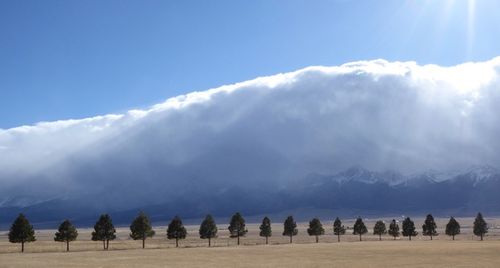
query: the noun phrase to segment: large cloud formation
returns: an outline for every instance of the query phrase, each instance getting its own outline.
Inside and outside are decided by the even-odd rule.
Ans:
[[[57,198],[79,198],[119,208],[134,204],[160,203],[179,195],[209,191],[216,194],[232,187],[244,189],[260,189],[265,187],[278,187],[313,172],[330,173],[356,165],[376,170],[390,169],[410,173],[429,169],[446,170],[478,164],[486,164],[500,168],[500,57],[486,62],[467,63],[451,67],[431,65],[421,66],[413,62],[389,62],[382,60],[355,62],[333,67],[311,67],[293,72],[271,76],[172,98],[147,110],[132,110],[124,114],[113,114],[84,119],[40,123],[0,131],[0,204],[21,206],[32,202]]]

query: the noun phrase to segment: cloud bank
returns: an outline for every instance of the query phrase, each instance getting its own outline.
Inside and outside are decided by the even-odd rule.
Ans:
[[[215,194],[233,187],[256,189],[281,186],[313,172],[331,173],[356,165],[375,170],[389,169],[409,173],[431,169],[446,170],[485,164],[500,168],[500,57],[485,62],[467,63],[450,67],[431,65],[422,66],[412,62],[389,62],[382,60],[355,62],[333,67],[310,67],[290,73],[285,73],[171,98],[146,110],[131,110],[124,114],[113,114],[83,119],[40,123],[0,131],[0,204],[20,205],[53,198],[78,198],[115,207],[163,202],[197,189],[196,193],[209,191]]]

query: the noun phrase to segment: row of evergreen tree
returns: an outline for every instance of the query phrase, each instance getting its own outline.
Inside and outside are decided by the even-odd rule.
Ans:
[[[383,221],[377,221],[374,226],[373,234],[379,236],[380,241],[383,235],[388,234],[395,239],[401,235],[410,239],[418,234],[414,223],[408,216],[402,223],[402,231],[394,218],[387,228]],[[24,243],[36,241],[33,227],[24,215],[20,214],[13,223],[9,232],[9,241],[13,243],[21,243],[21,251],[24,252]],[[116,239],[116,231],[111,218],[108,214],[102,214],[94,226],[94,230],[91,236],[93,241],[102,241],[104,250],[109,249],[109,241]],[[142,246],[144,249],[146,239],[154,236],[155,234],[148,216],[141,211],[130,225],[130,237],[134,240],[142,240]],[[70,242],[76,240],[78,236],[77,228],[68,220],[64,220],[60,225],[54,236],[55,241],[66,243],[66,250],[69,251]],[[240,245],[240,237],[245,236],[248,231],[245,225],[245,221],[240,213],[235,213],[231,218],[228,229],[231,238],[237,238],[237,244]],[[216,238],[218,231],[217,225],[211,215],[207,215],[200,225],[199,232],[200,239],[208,239],[208,246],[211,247],[211,239]],[[175,216],[167,227],[167,239],[175,239],[177,248],[181,239],[185,239],[187,232],[179,216]],[[428,214],[422,227],[422,234],[431,238],[438,235],[437,226],[432,215]],[[308,235],[315,236],[317,244],[320,237],[326,233],[321,222],[317,217],[309,221]],[[284,222],[283,236],[288,236],[291,244],[294,236],[298,234],[297,224],[292,216],[288,216]],[[474,221],[473,232],[483,240],[483,236],[488,232],[488,227],[481,213],[478,213]],[[271,220],[265,216],[260,227],[260,236],[265,238],[265,243],[268,244],[268,240],[272,235]],[[368,230],[362,219],[358,216],[352,228],[352,235],[359,235],[360,242],[363,235],[367,234]],[[453,238],[460,233],[460,225],[452,216],[445,228],[445,233]],[[333,225],[333,234],[337,236],[340,243],[340,236],[346,234],[346,228],[337,216]]]

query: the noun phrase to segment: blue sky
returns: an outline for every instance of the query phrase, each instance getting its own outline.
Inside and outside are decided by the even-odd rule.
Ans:
[[[421,64],[453,65],[461,62],[486,60],[500,55],[500,17],[497,13],[500,8],[500,2],[487,0],[353,1],[280,1],[274,0],[246,1],[0,1],[0,129],[44,121],[86,117],[110,113],[118,113],[133,108],[142,108],[162,101],[171,96],[277,73],[290,71],[312,65],[336,65],[351,61],[381,58],[389,60],[414,60]]]

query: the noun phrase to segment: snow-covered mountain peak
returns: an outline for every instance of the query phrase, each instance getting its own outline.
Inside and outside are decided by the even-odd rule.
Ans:
[[[408,175],[404,175],[396,171],[390,170],[381,172],[379,171],[371,171],[359,166],[355,166],[331,176],[330,175],[331,180],[342,184],[350,182],[360,182],[369,184],[384,183],[391,186],[402,185],[418,185],[422,183],[440,183],[453,180],[464,180],[464,179],[472,181],[474,186],[478,183],[486,181],[495,178],[500,178],[500,170],[486,165],[478,166],[472,166],[466,169],[459,171],[445,171],[429,170]]]
[[[465,171],[464,175],[468,177],[472,180],[474,181],[474,187],[477,183],[486,181],[491,179],[495,177],[499,177],[500,175],[500,171],[497,169],[488,165],[474,165],[476,166],[472,166]]]
[[[368,170],[359,166],[355,166],[348,169],[342,172],[341,172],[334,176],[334,180],[338,181],[339,183],[343,183],[353,181],[366,183],[370,184],[379,183],[386,183],[390,185],[395,185],[401,182],[405,178],[401,174],[395,171],[389,170],[381,172],[373,171]]]

